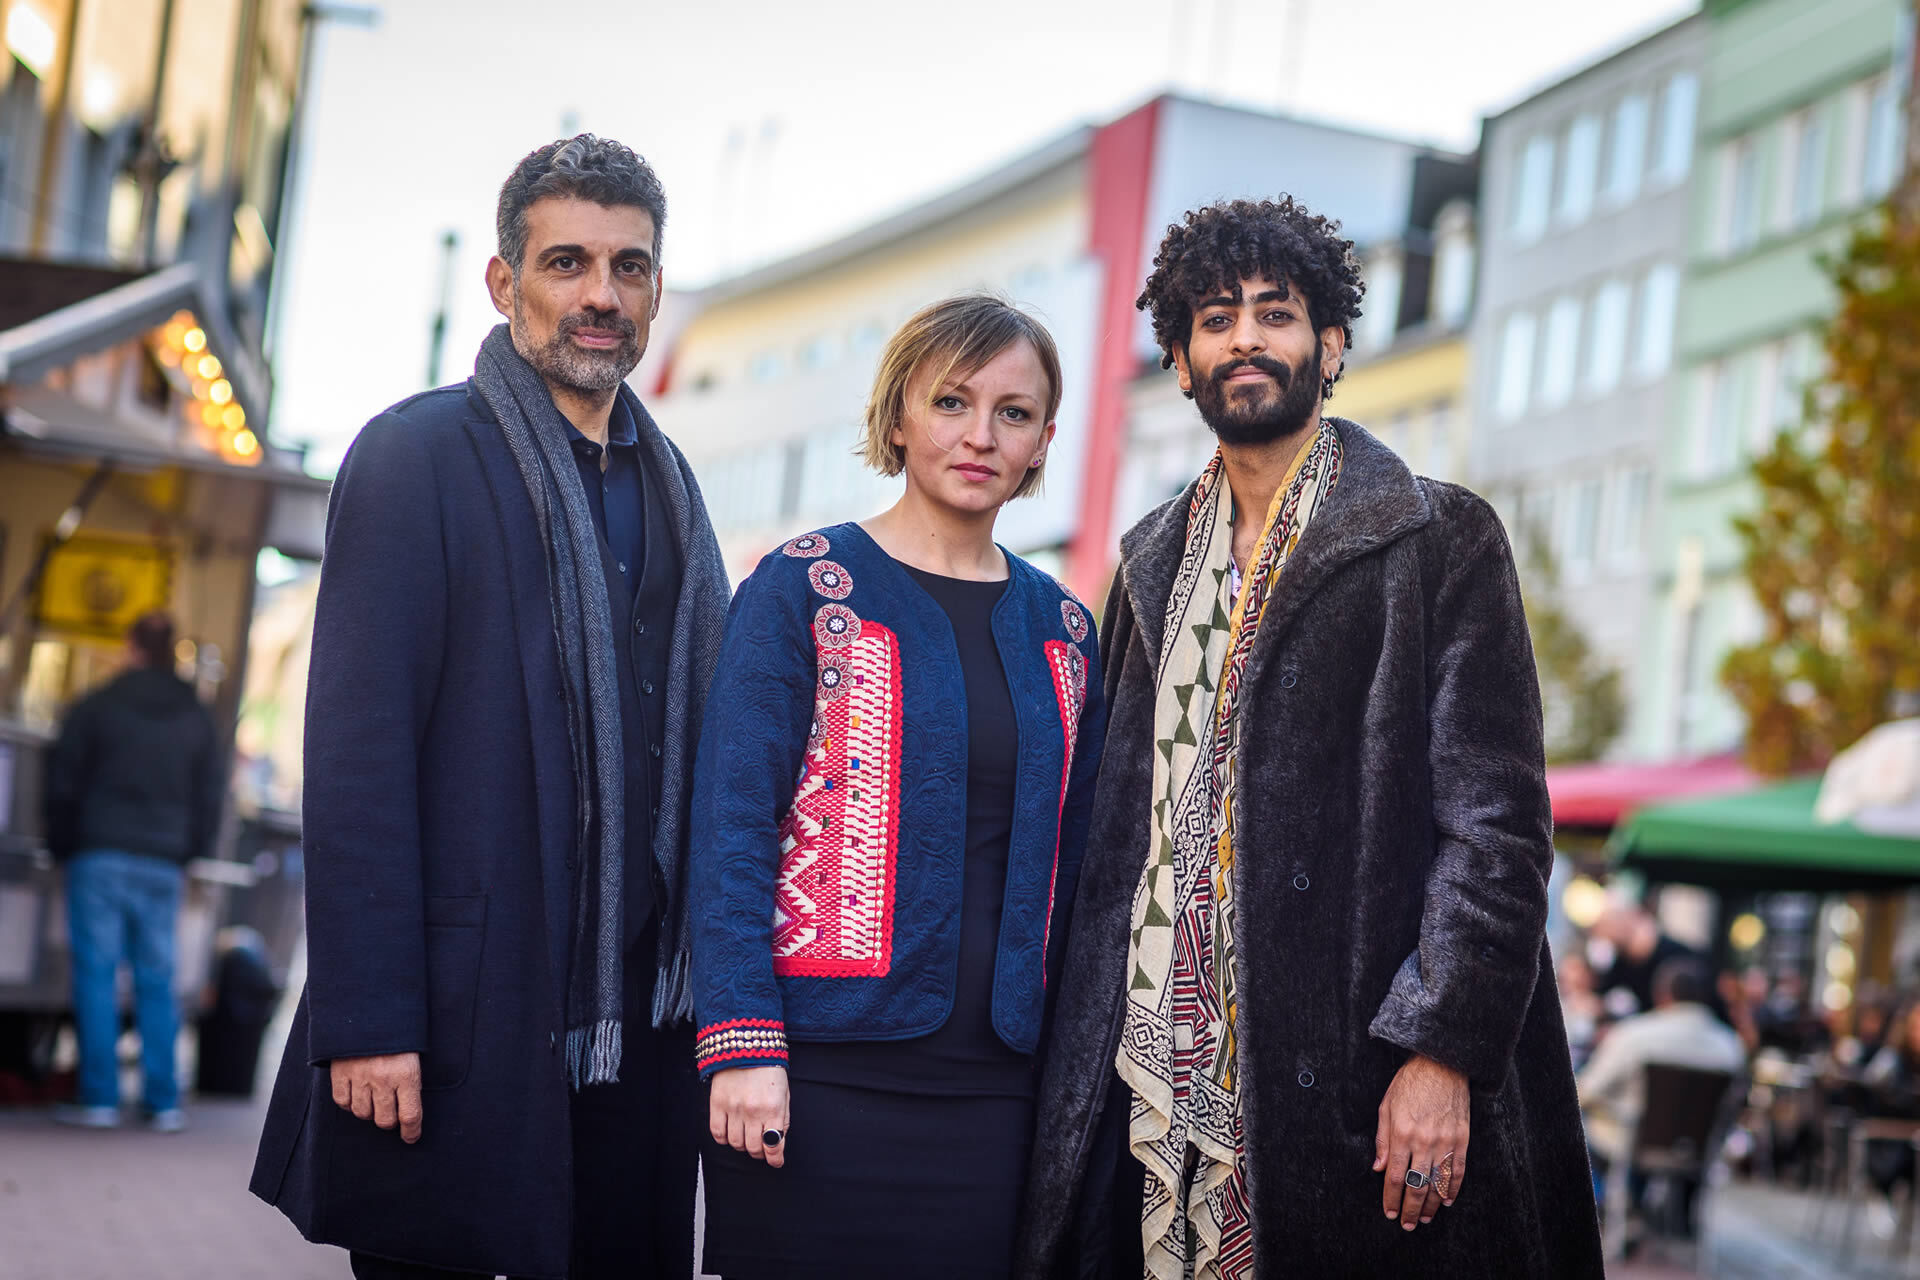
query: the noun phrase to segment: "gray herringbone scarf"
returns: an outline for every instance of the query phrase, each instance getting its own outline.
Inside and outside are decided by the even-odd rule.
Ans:
[[[576,790],[573,925],[566,990],[567,1066],[572,1087],[617,1081],[621,1057],[623,888],[626,828],[620,705],[613,634],[595,527],[571,448],[568,427],[537,371],[514,349],[507,325],[492,329],[476,359],[475,384],[500,425],[535,512],[548,568],[553,624],[562,673]]]

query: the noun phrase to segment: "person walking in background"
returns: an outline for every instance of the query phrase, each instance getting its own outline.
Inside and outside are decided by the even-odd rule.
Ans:
[[[529,153],[501,186],[487,286],[506,323],[485,338],[471,381],[416,396],[379,415],[356,438],[333,486],[314,626],[306,734],[304,804],[309,969],[259,1148],[251,1189],[283,1210],[310,1240],[347,1247],[360,1280],[464,1274],[683,1279],[691,1274],[699,1108],[688,1019],[686,835],[694,742],[724,623],[728,590],[718,545],[691,470],[624,381],[640,360],[659,304],[665,196],[655,171],[623,144],[583,134]]]
[[[1324,414],[1361,304],[1360,267],[1337,225],[1288,198],[1197,208],[1166,232],[1141,298],[1165,357],[1220,444],[1201,477],[1126,533],[1102,628],[1111,722],[1040,1101],[1040,1127],[1016,1274],[1245,1280],[1249,1277],[1444,1275],[1598,1279],[1602,1266],[1589,1171],[1546,937],[1552,847],[1540,701],[1517,577],[1499,516],[1470,491],[1417,476],[1361,425]]]
[[[700,1071],[711,1080],[705,1268],[730,1280],[978,1280],[1007,1274],[1034,1120],[1035,1052],[1081,857],[1105,722],[1099,660],[1089,611],[1053,579],[992,541],[1002,505],[1039,487],[1062,389],[1055,343],[1040,323],[995,297],[965,296],[932,305],[910,319],[884,350],[866,416],[865,461],[884,476],[905,475],[903,497],[883,514],[799,536],[763,559],[736,598],[702,739],[696,790],[693,890],[700,903],[693,951]]]
[[[44,807],[49,848],[65,867],[75,1014],[80,1063],[78,1102],[55,1112],[62,1122],[97,1128],[120,1124],[120,1087],[116,1046],[122,1026],[115,979],[123,961],[132,970],[135,1020],[141,1042],[144,1111],[150,1129],[174,1133],[185,1127],[175,1056],[180,1017],[174,986],[176,924],[184,887],[184,862],[211,853],[222,810],[221,746],[213,721],[189,684],[175,673],[175,623],[163,612],[139,617],[128,634],[124,672],[73,707],[47,760]]]

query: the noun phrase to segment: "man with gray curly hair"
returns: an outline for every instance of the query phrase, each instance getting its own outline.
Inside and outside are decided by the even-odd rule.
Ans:
[[[697,1139],[704,1110],[693,1075],[687,954],[686,835],[694,744],[729,599],[724,567],[693,473],[624,380],[639,362],[659,306],[665,195],[656,173],[628,147],[584,133],[529,153],[502,186],[487,288],[505,322],[484,340],[471,380],[404,400],[367,424],[344,459],[331,498],[310,668],[304,800],[309,970],[261,1142],[251,1189],[283,1210],[311,1241],[348,1247],[358,1280],[445,1276],[686,1277],[691,1275]]]

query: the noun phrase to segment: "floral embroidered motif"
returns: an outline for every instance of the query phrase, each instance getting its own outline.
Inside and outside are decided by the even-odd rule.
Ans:
[[[781,864],[776,882],[772,940],[775,974],[848,977],[885,975],[890,969],[900,791],[901,675],[898,638],[887,628],[867,620],[850,646],[820,653],[820,701],[793,803],[779,825]]]
[[[847,691],[849,676],[847,665],[842,658],[823,654],[819,661],[818,684],[818,696],[822,703],[838,700]]]
[[[823,606],[816,614],[813,625],[816,641],[822,649],[837,649],[852,645],[859,635],[861,625],[859,617],[849,608],[837,603]]]
[[[790,557],[801,559],[812,559],[826,555],[830,549],[830,543],[824,535],[814,533],[796,537],[785,544],[782,549],[783,553]]]
[[[711,1025],[699,1031],[695,1046],[696,1069],[703,1071],[717,1063],[745,1059],[788,1059],[788,1051],[783,1022],[770,1019],[736,1019]]]
[[[815,591],[831,600],[844,600],[853,589],[852,579],[845,569],[836,562],[823,560],[812,565],[809,570],[809,581]]]
[[[1061,608],[1064,625],[1068,634],[1076,644],[1085,640],[1089,629],[1089,625],[1086,613],[1074,600],[1066,599],[1061,601]]]

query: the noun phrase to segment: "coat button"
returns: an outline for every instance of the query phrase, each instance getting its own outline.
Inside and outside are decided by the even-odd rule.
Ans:
[[[656,691],[652,681],[648,680],[642,682],[641,690],[644,695],[650,696]]]
[[[623,575],[627,573],[627,565],[623,562],[617,562],[617,570]]]
[[[1282,689],[1291,689],[1295,687],[1298,681],[1296,673],[1292,671],[1285,672],[1279,682]]]
[[[635,634],[643,636],[646,634],[647,628],[644,621],[636,620],[634,624]]]
[[[649,749],[650,755],[656,760],[661,758],[662,752],[659,744],[650,744]]]
[[[1309,1070],[1303,1070],[1298,1074],[1297,1081],[1300,1087],[1305,1088],[1312,1088],[1315,1083],[1315,1075]]]
[[[1305,891],[1310,887],[1310,881],[1308,876],[1304,873],[1298,873],[1293,879],[1292,883],[1296,890]]]
[[[549,1037],[551,1051],[557,1052],[557,1033],[550,1030]]]

